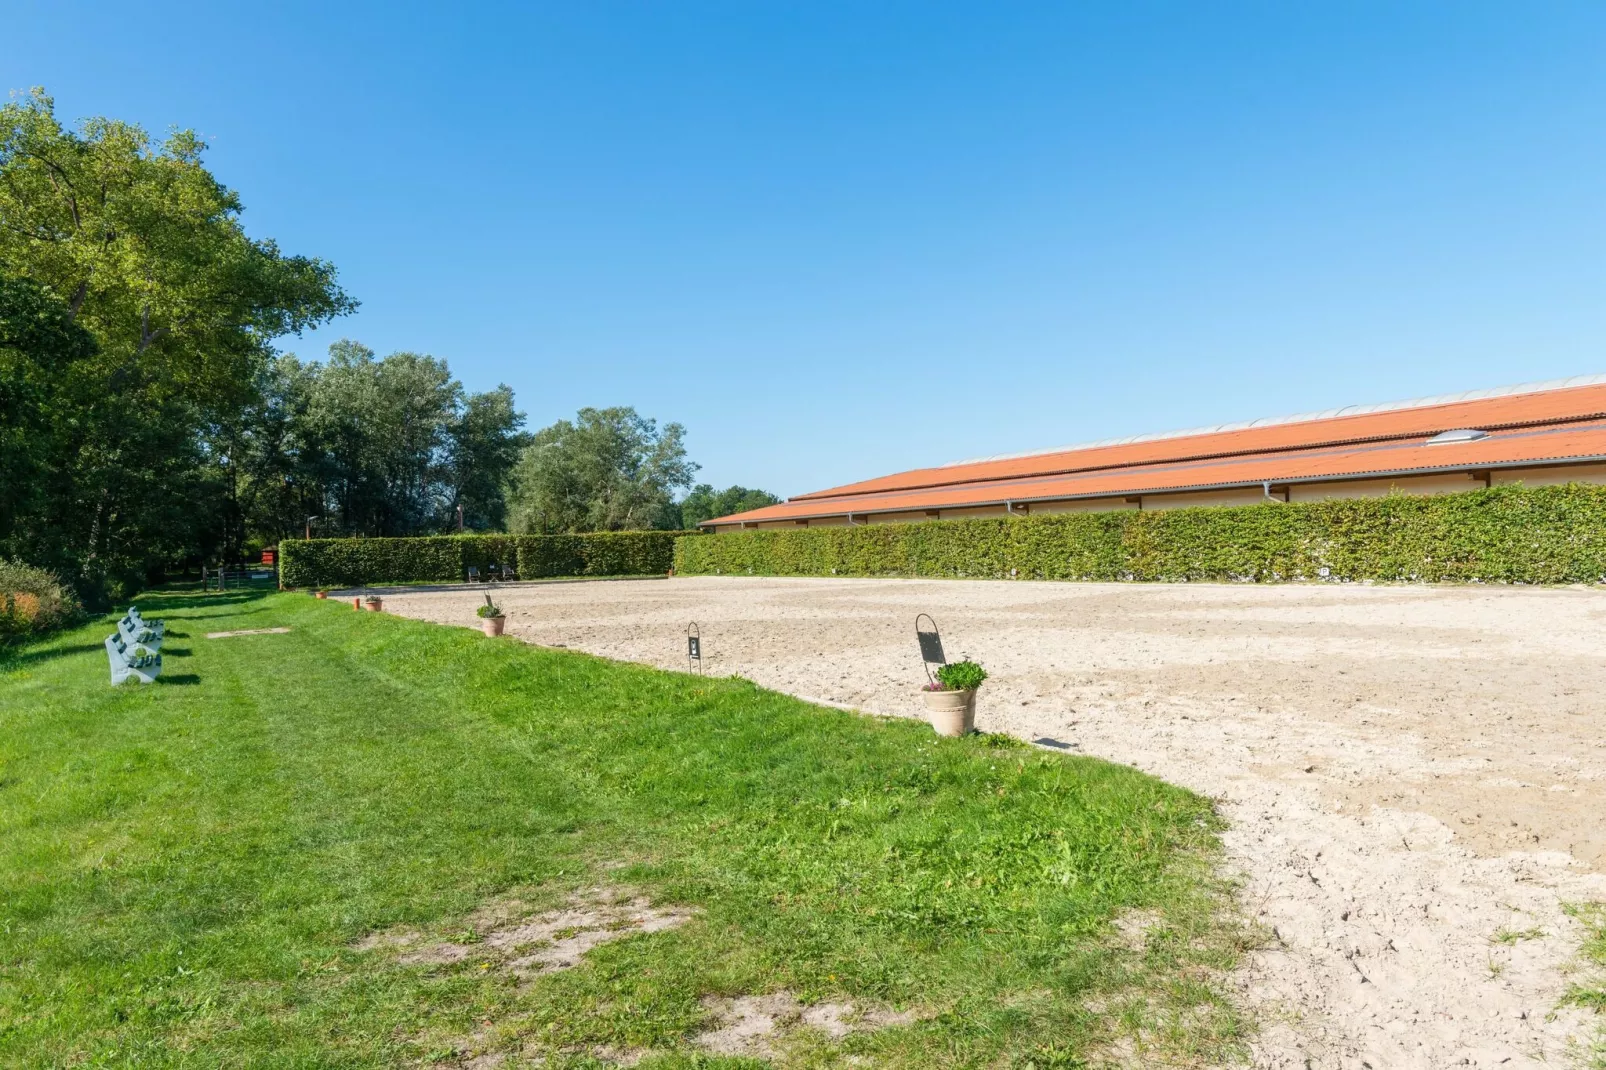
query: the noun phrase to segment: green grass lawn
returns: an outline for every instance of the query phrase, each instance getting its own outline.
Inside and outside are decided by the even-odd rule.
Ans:
[[[0,655],[0,1063],[9,1066],[487,1066],[505,1052],[503,1065],[596,1066],[623,1052],[652,1067],[761,1065],[706,1053],[692,1039],[720,1024],[715,998],[774,993],[914,1013],[900,1024],[839,1039],[806,1027],[775,1034],[769,1058],[781,1065],[1074,1067],[1114,1060],[1202,1065],[1240,1055],[1246,1030],[1222,983],[1244,943],[1225,888],[1213,876],[1219,824],[1208,801],[1127,768],[987,737],[943,741],[918,722],[884,721],[809,705],[743,681],[672,674],[279,593],[141,598],[144,614],[169,620],[164,677],[156,686],[108,686],[102,622]],[[520,981],[489,950],[448,964],[404,964],[392,949],[362,950],[364,937],[408,929],[465,945],[484,938],[483,908],[516,896],[531,912],[556,907],[579,888],[624,886],[694,915],[681,927],[602,943],[573,968]],[[276,626],[291,633],[207,640],[206,631]]]

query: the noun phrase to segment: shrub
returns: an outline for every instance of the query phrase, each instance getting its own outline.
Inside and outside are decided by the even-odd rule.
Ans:
[[[70,623],[81,614],[81,608],[71,591],[52,572],[0,558],[0,642],[31,634],[41,633]]]
[[[936,673],[937,681],[945,691],[965,691],[977,689],[989,676],[982,667],[973,661],[968,660],[940,666]]]
[[[281,542],[281,583],[287,587],[322,587],[421,582],[456,582],[464,580],[471,564],[483,574],[491,564],[511,566],[519,579],[573,576],[663,575],[672,566],[675,540],[684,532],[642,531],[557,535],[470,535],[405,538],[373,538],[286,540]]]
[[[1573,484],[1531,488],[1515,485],[1441,496],[1410,496],[1151,511],[1112,511],[844,527],[744,531],[676,541],[674,568],[677,574],[903,576],[1088,580],[1207,581],[1350,581],[1592,583],[1606,579],[1606,486]]]

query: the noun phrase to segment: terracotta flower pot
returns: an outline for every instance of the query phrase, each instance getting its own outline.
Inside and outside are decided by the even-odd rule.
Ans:
[[[928,711],[928,720],[939,736],[959,737],[974,731],[975,705],[976,690],[962,691],[923,691],[922,694]]]
[[[316,598],[322,600],[327,600],[327,591],[319,590],[314,593]]]
[[[363,601],[361,597],[354,597],[352,603],[355,610],[362,611],[363,607]]]
[[[488,638],[503,635],[505,620],[505,616],[481,617],[480,620],[483,632]]]
[[[382,599],[378,597],[370,597],[365,600],[366,609],[371,612],[380,612],[382,609]]]

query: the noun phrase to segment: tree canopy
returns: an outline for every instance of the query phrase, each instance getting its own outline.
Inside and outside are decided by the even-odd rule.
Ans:
[[[734,485],[721,491],[708,484],[700,484],[693,488],[679,504],[681,528],[691,529],[704,521],[779,503],[780,499],[766,491]]]
[[[0,107],[0,276],[7,277],[9,317],[26,316],[21,304],[45,294],[57,304],[56,320],[94,339],[51,367],[44,403],[52,433],[37,440],[51,477],[0,472],[0,499],[28,503],[0,532],[5,551],[54,568],[88,591],[136,585],[165,562],[195,551],[215,528],[219,475],[210,461],[211,435],[252,403],[275,338],[322,323],[355,307],[324,260],[282,254],[272,242],[249,238],[240,222],[241,202],[202,165],[203,144],[192,131],[179,131],[157,144],[138,126],[99,117],[68,131],[56,119],[52,100],[39,90]],[[24,390],[18,368],[8,370],[8,392]]]
[[[327,260],[283,253],[274,242],[246,234],[241,199],[206,169],[202,140],[183,129],[158,142],[136,125],[98,117],[66,129],[43,90],[0,105],[0,555],[57,571],[91,605],[101,605],[179,565],[239,561],[247,550],[313,528],[315,534],[393,536],[466,529],[538,532],[675,528],[776,500],[762,491],[690,486],[698,468],[687,456],[681,424],[659,424],[629,408],[587,409],[529,436],[507,385],[471,394],[440,358],[404,350],[382,358],[355,340],[334,343],[325,361],[307,361],[276,348],[282,340],[356,309]]]
[[[540,533],[675,528],[680,524],[673,492],[688,487],[699,466],[687,459],[682,425],[669,422],[660,429],[655,420],[642,417],[631,407],[602,409],[582,408],[573,422],[562,420],[537,432],[513,471],[510,498],[511,530],[522,533]]]
[[[503,487],[527,437],[520,432],[524,414],[515,411],[512,390],[503,384],[484,393],[468,394],[441,359],[402,351],[380,359],[360,343],[344,340],[331,346],[327,364],[303,363],[293,356],[280,357],[269,369],[261,393],[264,408],[247,421],[239,453],[243,492],[240,516],[255,518],[256,526],[286,534],[301,529],[310,516],[321,533],[390,536],[438,532],[455,528],[460,505],[467,530],[500,530],[505,522]]]

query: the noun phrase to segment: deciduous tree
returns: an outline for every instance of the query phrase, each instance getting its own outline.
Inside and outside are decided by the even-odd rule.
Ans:
[[[661,427],[627,406],[603,409],[581,408],[574,421],[560,421],[536,433],[514,470],[510,500],[510,524],[514,531],[532,533],[674,528],[678,524],[673,493],[690,485],[698,466],[686,457],[683,426],[672,422]]]

